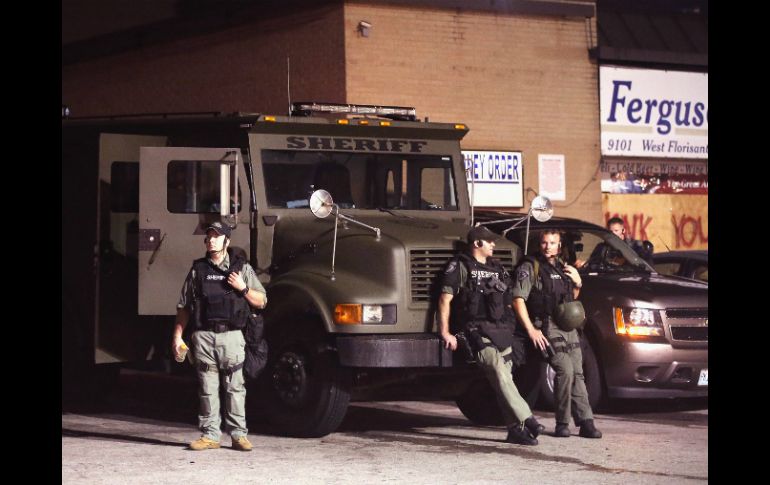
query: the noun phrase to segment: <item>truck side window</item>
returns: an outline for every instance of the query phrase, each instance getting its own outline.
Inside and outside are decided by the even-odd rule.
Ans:
[[[167,167],[167,210],[172,213],[220,213],[220,166],[218,162],[205,161],[171,160]],[[241,191],[239,186],[238,205],[235,212],[240,212],[242,205]],[[231,171],[231,187],[235,182],[234,171]]]

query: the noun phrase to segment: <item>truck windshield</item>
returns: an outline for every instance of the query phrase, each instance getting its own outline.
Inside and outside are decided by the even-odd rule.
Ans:
[[[390,209],[458,211],[457,194],[451,156],[429,155],[412,156],[381,154],[353,154],[349,153],[277,150],[262,150],[262,162],[268,206],[280,208],[308,208],[311,192],[320,189],[326,189],[341,208],[354,209]]]

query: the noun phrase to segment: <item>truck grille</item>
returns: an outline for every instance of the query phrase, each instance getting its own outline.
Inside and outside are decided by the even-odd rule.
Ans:
[[[438,285],[440,281],[439,276],[449,260],[457,253],[451,249],[412,249],[410,253],[410,262],[411,296],[412,302],[429,302],[433,294],[433,284]],[[513,268],[513,256],[510,249],[495,250],[494,255],[510,273]]]
[[[708,327],[698,327],[676,326],[670,327],[673,340],[686,341],[699,341],[708,342]]]

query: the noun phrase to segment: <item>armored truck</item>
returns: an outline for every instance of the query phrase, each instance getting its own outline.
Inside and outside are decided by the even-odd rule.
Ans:
[[[171,330],[180,289],[192,261],[204,255],[203,234],[209,224],[218,220],[233,227],[231,245],[244,252],[267,289],[268,303],[263,313],[270,358],[260,378],[250,386],[249,410],[279,433],[295,436],[322,436],[337,429],[351,400],[392,399],[456,399],[464,414],[480,421],[496,400],[478,399],[484,376],[445,349],[437,333],[435,310],[436,275],[461,247],[472,220],[460,141],[469,129],[462,124],[419,121],[413,108],[295,102],[290,115],[202,113],[125,116],[62,120],[62,273],[62,375],[65,387],[109,377],[121,363],[154,362],[167,370],[179,365],[169,361]],[[520,257],[517,245],[502,239],[495,254],[510,270]]]

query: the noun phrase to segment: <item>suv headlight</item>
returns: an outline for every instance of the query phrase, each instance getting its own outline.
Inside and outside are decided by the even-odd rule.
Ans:
[[[613,307],[615,330],[616,334],[633,337],[642,336],[664,336],[664,331],[660,311],[655,309],[640,308],[632,307],[629,308]]]

